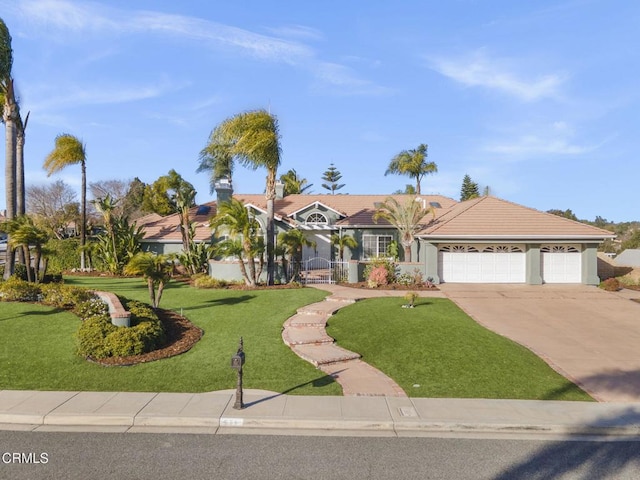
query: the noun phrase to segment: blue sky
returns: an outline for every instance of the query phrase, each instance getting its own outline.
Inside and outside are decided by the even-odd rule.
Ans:
[[[23,113],[30,111],[26,148],[27,184],[41,184],[59,178],[76,187],[80,182],[79,166],[48,179],[41,166],[58,133],[68,132],[86,142],[88,181],[139,178],[148,184],[173,168],[196,187],[200,204],[210,200],[208,175],[196,172],[199,154],[213,128],[225,118],[246,110],[267,108],[278,117],[282,138],[282,173],[291,168],[314,184],[313,193],[323,193],[321,175],[332,162],[343,173],[344,194],[391,193],[411,182],[410,178],[383,175],[393,155],[426,142],[440,172],[423,180],[423,193],[438,193],[458,199],[463,176],[467,173],[482,186],[489,185],[493,195],[541,210],[571,208],[580,218],[593,219],[598,215],[614,221],[640,220],[638,206],[640,90],[638,86],[640,4],[634,0],[582,0],[519,2],[499,0],[316,2],[113,0],[102,2],[71,0],[0,0],[0,14],[13,36],[14,72]],[[236,168],[234,189],[242,194],[263,192],[265,172]],[[4,208],[5,191],[0,185],[0,208]]]

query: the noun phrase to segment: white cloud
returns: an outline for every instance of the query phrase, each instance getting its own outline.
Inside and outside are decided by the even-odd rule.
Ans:
[[[498,90],[525,101],[533,101],[545,98],[559,97],[560,88],[566,79],[566,76],[558,73],[538,75],[533,78],[527,78],[524,74],[517,72],[518,68],[515,61],[500,60],[488,58],[484,51],[480,50],[469,57],[460,58],[440,57],[432,57],[428,59],[432,68],[439,73],[457,82],[470,87],[481,87]]]
[[[266,28],[265,30],[272,34],[280,37],[297,38],[311,40],[322,40],[324,37],[321,31],[313,28],[301,25],[287,25],[282,27],[272,28]]]
[[[392,89],[380,86],[358,77],[352,69],[343,65],[329,62],[320,62],[312,68],[316,76],[325,86],[334,87],[332,91],[336,93],[354,95],[387,95],[393,93]]]

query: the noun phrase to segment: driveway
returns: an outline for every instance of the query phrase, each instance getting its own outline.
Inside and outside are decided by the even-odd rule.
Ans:
[[[445,295],[451,299],[480,324],[525,346],[549,363],[556,370],[580,386],[597,400],[607,402],[640,402],[640,304],[630,299],[640,297],[640,292],[625,290],[619,293],[606,292],[595,287],[582,285],[501,285],[443,284],[439,286]]]

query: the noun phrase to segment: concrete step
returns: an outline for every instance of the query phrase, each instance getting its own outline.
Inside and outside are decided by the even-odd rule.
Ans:
[[[327,315],[331,315],[336,311],[350,304],[354,303],[351,299],[339,300],[335,300],[327,299],[327,300],[309,305],[303,307],[297,310],[298,313],[303,314]]]
[[[315,345],[311,344],[303,345],[292,345],[291,348],[300,357],[316,366],[325,365],[333,363],[356,359],[359,359],[361,355],[342,348],[332,343],[333,344],[319,344]]]
[[[323,344],[330,344],[334,342],[334,339],[326,334],[324,328],[320,327],[310,327],[306,326],[304,327],[293,327],[285,328],[282,333],[282,337],[285,344],[289,346],[310,344],[314,345]]]
[[[326,314],[303,313],[299,313],[285,321],[284,326],[285,328],[292,327],[300,327],[304,326],[315,327],[322,327],[326,326],[327,318]]]
[[[320,369],[334,378],[342,387],[344,396],[382,396],[405,397],[407,396],[401,387],[390,378],[375,368],[361,360],[350,360],[352,361],[333,363],[319,366]]]

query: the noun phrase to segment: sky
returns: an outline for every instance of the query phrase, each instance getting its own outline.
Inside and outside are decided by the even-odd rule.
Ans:
[[[88,181],[138,178],[149,184],[173,168],[196,187],[198,204],[213,200],[207,173],[196,173],[199,155],[216,125],[239,112],[264,108],[278,117],[282,151],[280,175],[293,168],[313,185],[312,193],[327,193],[320,179],[332,162],[341,173],[344,194],[390,194],[413,182],[409,177],[384,174],[392,157],[402,151],[428,143],[428,160],[437,163],[438,172],[422,181],[422,192],[441,194],[458,200],[464,174],[498,197],[540,210],[571,209],[579,218],[593,220],[597,215],[615,222],[640,220],[638,209],[640,78],[640,2],[633,0],[581,0],[518,2],[507,0],[294,1],[118,0],[91,2],[79,0],[0,0],[0,14],[13,37],[14,73],[22,113],[30,112],[26,134],[25,161],[27,185],[41,185],[61,179],[80,191],[80,167],[74,165],[49,178],[41,167],[58,134],[71,133],[86,145]],[[263,193],[266,171],[236,167],[233,189],[239,193]],[[5,207],[5,188],[0,182],[0,209]]]

